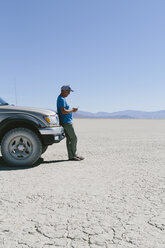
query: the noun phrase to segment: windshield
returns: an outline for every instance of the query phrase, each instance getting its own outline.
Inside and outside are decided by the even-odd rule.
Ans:
[[[4,105],[8,105],[7,101],[6,103],[1,97],[0,100],[0,106]]]

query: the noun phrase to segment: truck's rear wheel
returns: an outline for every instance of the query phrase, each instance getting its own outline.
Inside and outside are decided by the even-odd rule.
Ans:
[[[38,160],[41,155],[42,151],[42,145],[40,140],[38,136],[32,131],[26,128],[15,128],[6,133],[2,140],[1,147],[1,152],[4,159],[7,163],[11,165],[26,166],[30,166],[32,165]]]

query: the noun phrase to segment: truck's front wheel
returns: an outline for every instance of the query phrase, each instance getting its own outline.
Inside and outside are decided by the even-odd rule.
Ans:
[[[26,128],[15,128],[6,133],[2,140],[1,147],[1,152],[3,157],[6,162],[12,165],[24,166],[28,166],[32,165],[38,160],[41,155],[42,151],[42,145],[40,140],[38,136],[32,131]]]

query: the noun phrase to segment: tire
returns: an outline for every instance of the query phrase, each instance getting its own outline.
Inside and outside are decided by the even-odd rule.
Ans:
[[[6,133],[2,140],[1,147],[1,152],[4,160],[9,164],[15,166],[31,166],[40,158],[42,151],[42,146],[41,142],[39,138],[34,132],[29,129],[25,128],[15,128]]]
[[[42,145],[42,154],[45,153],[46,149],[47,151],[48,146],[46,145]]]

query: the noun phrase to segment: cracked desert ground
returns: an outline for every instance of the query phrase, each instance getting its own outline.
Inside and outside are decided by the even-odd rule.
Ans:
[[[78,139],[78,153],[86,158],[83,162],[67,161],[67,155],[65,141],[50,146],[43,155],[44,161],[40,164],[28,169],[6,167],[0,157],[0,248],[51,248],[55,247],[78,248],[165,248],[165,120],[131,120],[97,119],[75,119],[74,124]]]

